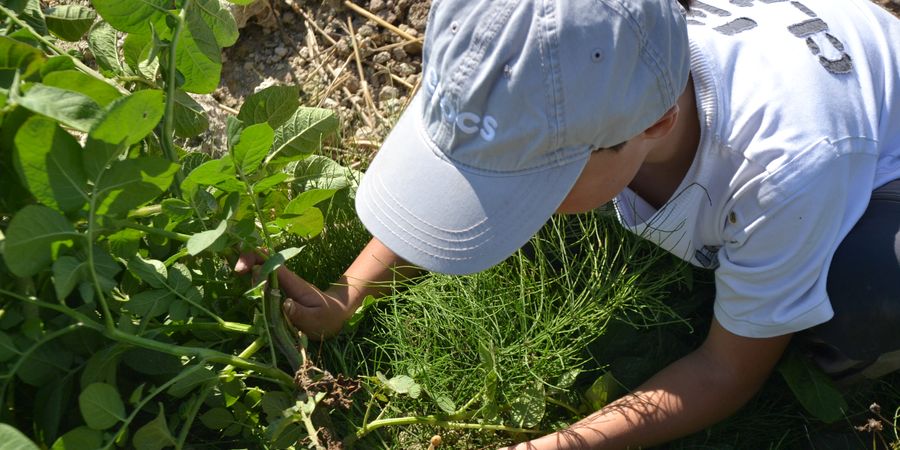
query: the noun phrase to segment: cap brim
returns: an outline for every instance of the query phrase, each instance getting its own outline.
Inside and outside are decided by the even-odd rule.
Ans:
[[[400,118],[364,176],[356,196],[356,210],[362,222],[373,235],[399,256],[413,264],[435,272],[458,274],[478,272],[499,263],[527,242],[546,222],[568,194],[582,170],[590,154],[586,147],[583,157],[560,165],[516,175],[479,173],[456,165],[439,152],[427,138],[413,108],[409,108]]]

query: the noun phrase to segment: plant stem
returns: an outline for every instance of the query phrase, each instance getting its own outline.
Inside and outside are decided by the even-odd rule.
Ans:
[[[240,357],[224,353],[211,349],[173,345],[129,334],[115,328],[110,329],[106,328],[79,312],[64,306],[40,301],[32,297],[26,297],[4,290],[0,289],[0,293],[30,304],[61,312],[76,320],[79,326],[85,326],[101,333],[109,339],[179,357],[183,356],[194,357],[214,363],[230,365],[247,370],[255,371],[270,378],[286,387],[293,389],[294,383],[293,377],[277,368],[263,365]]]
[[[177,44],[182,30],[185,24],[185,19],[192,0],[186,0],[181,10],[177,16],[175,16],[176,22],[171,41],[169,45],[169,57],[168,76],[166,80],[166,100],[161,142],[164,151],[168,159],[174,163],[179,162],[174,147],[174,112],[176,89],[177,70],[176,65]],[[179,165],[179,169],[175,175],[175,183],[172,184],[171,189],[173,196],[177,198],[181,198],[181,194],[180,187],[184,179]]]
[[[115,225],[136,230],[141,231],[161,237],[186,243],[190,236],[182,233],[173,232],[144,225],[127,220],[116,220],[114,223]]]
[[[576,409],[567,403],[550,397],[545,397],[546,402],[563,408],[577,416],[582,415]]]
[[[190,406],[188,409],[186,416],[175,445],[175,450],[182,450],[183,448],[192,424],[200,408],[218,380],[214,380],[204,384],[198,396]]]
[[[196,322],[191,323],[179,324],[168,324],[153,328],[150,332],[188,331],[213,331],[234,332],[244,334],[251,334],[254,327],[251,325],[233,322],[214,323]]]
[[[299,369],[301,362],[296,350],[296,345],[287,330],[286,318],[282,312],[280,290],[276,271],[273,271],[269,278],[270,289],[264,289],[262,305],[263,315],[266,319],[266,334],[269,340],[272,360],[276,361],[275,347],[277,346],[288,361],[294,371]],[[248,178],[239,164],[235,164],[235,169],[239,177],[245,184],[248,196],[252,199],[252,203],[257,217],[260,222],[266,248],[273,249],[273,240],[266,227],[264,215],[256,194]]]
[[[501,431],[514,433],[533,434],[543,434],[545,431],[511,427],[500,425],[447,421],[434,416],[410,416],[406,417],[385,419],[376,420],[357,431],[356,436],[360,438],[376,429],[387,426],[414,425],[426,425],[437,426],[450,429],[470,429],[492,431]]]
[[[240,358],[248,358],[255,354],[262,348],[263,348],[266,342],[263,337],[260,337],[255,340],[237,356]],[[224,367],[220,373],[224,374],[229,373],[235,368],[231,364]]]

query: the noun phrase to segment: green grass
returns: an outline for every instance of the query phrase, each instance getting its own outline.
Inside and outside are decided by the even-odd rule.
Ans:
[[[360,326],[324,343],[312,343],[310,349],[320,366],[332,372],[363,377],[365,388],[355,395],[351,409],[331,411],[328,425],[337,437],[356,434],[371,403],[368,420],[430,415],[459,423],[489,423],[512,427],[522,425],[514,412],[543,389],[542,419],[533,429],[547,431],[566,426],[589,412],[582,396],[599,376],[609,371],[620,385],[617,394],[628,391],[671,362],[699,346],[711,321],[713,293],[712,273],[691,268],[623,230],[606,214],[557,218],[532,241],[533,251],[519,252],[498,267],[465,277],[430,274],[407,284],[369,308]],[[758,395],[732,417],[708,429],[661,447],[675,449],[743,449],[874,448],[872,434],[853,431],[873,415],[867,409],[873,401],[881,404],[884,417],[891,421],[900,402],[900,374],[853,387],[845,395],[850,407],[843,422],[824,424],[804,411],[779,375],[775,373]],[[290,263],[300,273],[323,288],[349,264],[370,237],[347,208],[332,210],[341,225],[308,243],[305,253]],[[528,436],[500,431],[461,430],[429,425],[385,426],[365,434],[357,448],[426,448],[429,436],[441,433],[448,448],[491,448]],[[424,390],[418,398],[394,394],[372,401],[372,393],[386,393],[370,378],[380,371],[387,377],[410,375]],[[897,440],[887,422],[882,436],[889,442]],[[575,368],[579,376],[565,381]]]

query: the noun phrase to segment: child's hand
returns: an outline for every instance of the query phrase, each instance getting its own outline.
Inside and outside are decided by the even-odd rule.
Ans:
[[[332,336],[338,333],[347,319],[354,313],[349,306],[349,301],[338,292],[327,291],[323,292],[282,265],[277,271],[279,284],[286,297],[283,306],[284,313],[291,321],[295,327],[313,339],[320,339]],[[234,268],[235,272],[241,274],[251,272],[253,268],[263,263],[267,257],[258,253],[245,252],[241,254]]]

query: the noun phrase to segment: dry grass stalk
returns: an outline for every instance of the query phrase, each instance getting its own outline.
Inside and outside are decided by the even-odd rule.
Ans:
[[[380,116],[374,103],[365,75],[359,50],[359,46],[357,40],[355,31],[352,24],[352,21],[348,16],[347,21],[348,30],[351,38],[352,47],[360,80],[360,87],[372,115],[377,117]],[[370,128],[374,129],[374,122],[371,117],[364,116],[362,117]]]
[[[366,18],[373,21],[408,41],[407,43],[414,42],[421,44],[423,40],[415,37],[391,24],[365,9],[355,4],[348,0],[344,0],[343,4]]]

